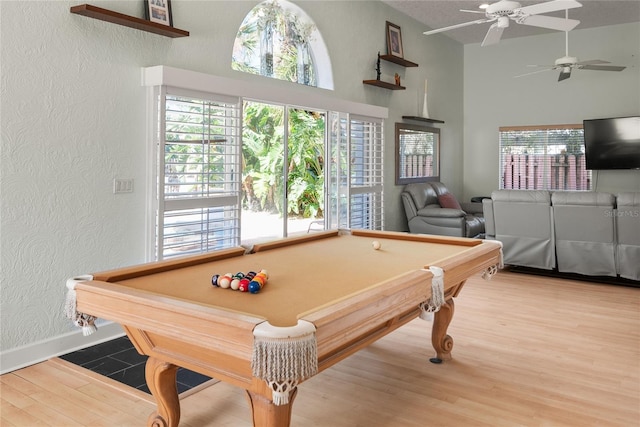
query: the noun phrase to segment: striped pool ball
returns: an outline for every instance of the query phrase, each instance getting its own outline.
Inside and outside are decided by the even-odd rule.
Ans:
[[[231,274],[226,274],[218,279],[218,285],[222,288],[229,288],[231,283]]]

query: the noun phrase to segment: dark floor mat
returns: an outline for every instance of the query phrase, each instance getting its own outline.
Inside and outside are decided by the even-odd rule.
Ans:
[[[139,354],[127,336],[112,340],[60,356],[59,358],[94,372],[150,394],[145,379],[145,364],[148,357]],[[183,393],[212,379],[210,377],[179,367],[177,374],[177,383],[178,393]]]

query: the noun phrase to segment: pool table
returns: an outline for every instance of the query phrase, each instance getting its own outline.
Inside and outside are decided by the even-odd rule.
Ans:
[[[254,426],[282,427],[290,425],[292,405],[300,383],[426,312],[434,311],[434,301],[440,300],[439,308],[433,316],[432,341],[436,354],[432,361],[437,363],[451,358],[453,340],[446,333],[454,311],[454,301],[469,276],[485,271],[489,277],[501,262],[501,245],[494,241],[366,230],[334,230],[258,244],[249,249],[241,247],[98,273],[75,279],[76,313],[108,319],[121,324],[139,352],[149,356],[146,366],[146,381],[157,403],[157,410],[149,416],[148,426],[178,426],[180,409],[175,379],[178,365],[246,389]],[[212,274],[268,270],[269,280],[257,294],[211,286]],[[375,250],[373,242],[381,246]]]

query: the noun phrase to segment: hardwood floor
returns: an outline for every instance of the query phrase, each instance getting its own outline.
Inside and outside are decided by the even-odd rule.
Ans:
[[[293,409],[292,426],[352,427],[469,426],[640,426],[640,289],[518,274],[502,270],[488,283],[477,276],[469,280],[456,302],[456,312],[448,332],[454,339],[453,360],[439,365],[431,364],[430,324],[417,319],[301,385]],[[70,370],[67,366],[52,360],[1,376],[1,426],[143,426],[155,405],[143,396]],[[182,399],[181,427],[226,426],[240,427],[251,425],[244,391],[220,382]]]

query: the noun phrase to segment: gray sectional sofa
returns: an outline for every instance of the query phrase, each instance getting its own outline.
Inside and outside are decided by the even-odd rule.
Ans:
[[[498,190],[493,192],[490,199],[483,200],[486,238],[501,241],[503,245],[504,261],[505,265],[514,265],[594,276],[616,276],[640,282],[640,193],[621,193],[616,195],[604,192],[588,192],[529,190]]]

